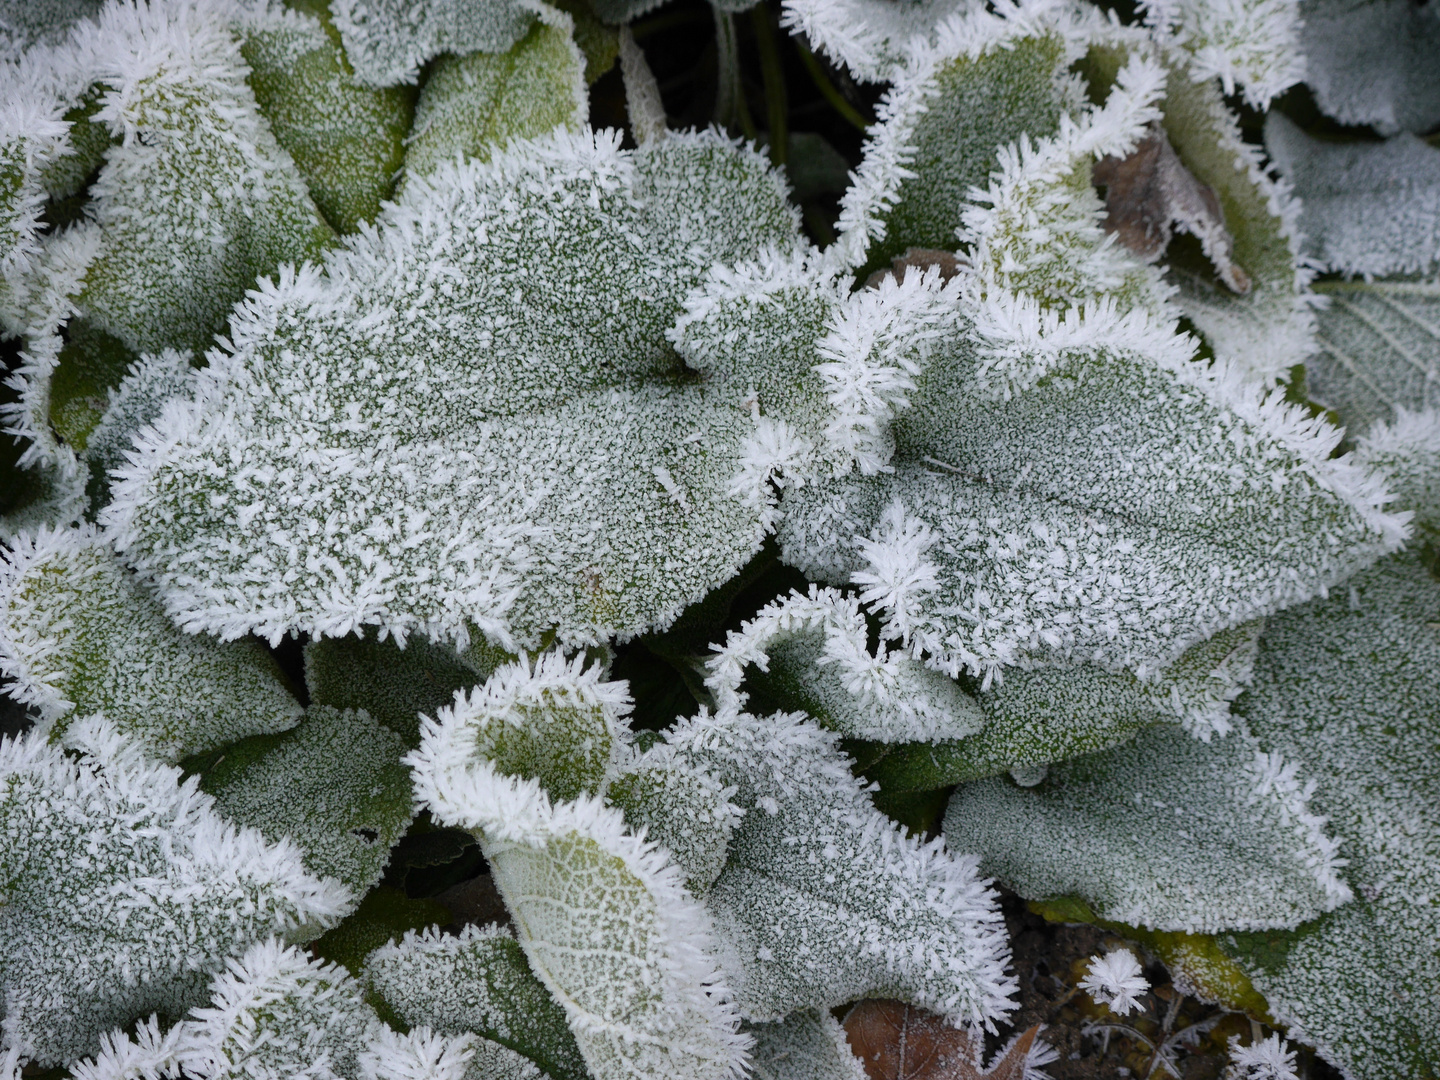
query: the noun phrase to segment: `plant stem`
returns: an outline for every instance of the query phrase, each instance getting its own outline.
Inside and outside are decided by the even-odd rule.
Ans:
[[[758,4],[750,10],[760,58],[767,107],[770,156],[773,164],[781,167],[786,163],[788,138],[786,93],[778,46],[769,8],[763,4]]]
[[[862,132],[868,131],[870,123],[841,93],[826,75],[820,62],[810,49],[801,41],[797,40],[796,45],[803,64],[815,85],[825,99],[839,115]]]

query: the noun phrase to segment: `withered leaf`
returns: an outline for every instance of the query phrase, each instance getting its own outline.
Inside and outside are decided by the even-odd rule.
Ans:
[[[1038,1038],[1040,1026],[1031,1027],[1017,1038],[987,1068],[983,1067],[983,1042],[962,1029],[953,1028],[942,1016],[896,1000],[865,1000],[853,1006],[843,1023],[851,1049],[861,1060],[869,1080],[1024,1080],[1028,1060],[1033,1066],[1050,1059]]]
[[[874,271],[867,279],[865,284],[867,288],[877,287],[884,278],[893,274],[897,281],[903,282],[908,269],[913,268],[923,271],[935,266],[939,268],[941,280],[948,281],[969,263],[965,256],[940,249],[909,247],[904,253],[893,258],[890,267]]]
[[[1152,124],[1146,136],[1126,158],[1106,157],[1094,165],[1093,181],[1106,188],[1107,228],[1121,243],[1147,262],[1160,258],[1176,231],[1186,231],[1197,238],[1221,281],[1231,290],[1243,296],[1251,287],[1249,275],[1232,261],[1233,243],[1225,224],[1223,210],[1212,188],[1197,179],[1182,163],[1159,124]]]

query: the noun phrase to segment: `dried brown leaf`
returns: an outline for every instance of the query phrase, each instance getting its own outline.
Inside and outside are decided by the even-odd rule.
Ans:
[[[885,277],[892,275],[902,283],[907,272],[911,267],[923,271],[933,266],[939,268],[941,281],[950,281],[968,262],[964,257],[953,252],[937,249],[910,247],[903,254],[893,258],[891,267],[877,270],[867,278],[866,287],[877,287]]]
[[[1232,261],[1233,243],[1225,224],[1223,210],[1212,188],[1200,181],[1184,166],[1159,124],[1154,124],[1132,153],[1124,158],[1106,157],[1094,165],[1093,182],[1106,187],[1107,230],[1116,235],[1118,241],[1147,262],[1160,258],[1176,231],[1186,231],[1198,239],[1221,281],[1231,290],[1242,295],[1250,291],[1250,276]]]
[[[897,1000],[866,1000],[853,1007],[843,1022],[852,1051],[861,1059],[869,1080],[1024,1080],[1027,1063],[1041,1029],[1036,1025],[1021,1034],[987,1069],[982,1067],[983,1043],[964,1030],[952,1027],[943,1017]]]

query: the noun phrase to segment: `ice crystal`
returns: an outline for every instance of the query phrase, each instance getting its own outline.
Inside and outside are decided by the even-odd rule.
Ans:
[[[1405,132],[1379,143],[1330,143],[1308,135],[1278,112],[1268,116],[1265,130],[1267,151],[1304,204],[1299,222],[1313,255],[1330,270],[1369,276],[1430,273],[1440,259],[1440,150]]]
[[[193,778],[182,783],[177,769],[149,763],[110,725],[97,717],[72,724],[69,739],[82,755],[72,760],[37,732],[0,743],[0,877],[5,883],[0,913],[0,978],[7,990],[2,1044],[42,1064],[61,1064],[93,1051],[102,1032],[154,1009],[176,1016],[202,1000],[210,976],[253,942],[279,932],[294,937],[312,936],[339,916],[349,895],[337,882],[318,880],[305,871],[298,850],[286,843],[269,845],[252,829],[237,830],[223,820]]]
[[[1112,750],[1051,765],[1043,783],[1025,790],[999,778],[968,784],[952,798],[945,820],[946,841],[955,849],[980,852],[982,866],[1028,898],[1080,895],[1104,918],[1157,929],[1195,932],[1296,926],[1351,899],[1351,891],[1339,874],[1344,863],[1322,817],[1310,807],[1316,785],[1278,754],[1269,754],[1238,732],[1205,745],[1173,727],[1159,726]],[[1137,842],[1140,822],[1151,842]]]
[[[1123,1016],[1143,1008],[1137,998],[1149,990],[1149,985],[1135,956],[1129,949],[1120,948],[1103,955],[1092,956],[1085,975],[1078,984],[1097,1002],[1105,1005],[1114,1012]]]
[[[244,737],[294,727],[302,708],[285,687],[275,663],[255,641],[222,643],[177,632],[155,601],[90,528],[81,528],[18,535],[0,559],[0,672],[13,681],[6,689],[11,696],[37,710],[52,736],[64,737],[72,719],[102,712],[116,728],[155,759],[172,762]]]
[[[565,1011],[532,972],[520,946],[511,933],[497,926],[479,927],[471,925],[455,937],[434,932],[411,933],[371,954],[365,964],[364,983],[411,1028],[424,1026],[444,1035],[474,1034],[505,1047],[534,1063],[550,1080],[585,1080],[589,1075],[575,1039],[567,1027]]]
[[[1010,1010],[1011,978],[1004,974],[1005,950],[994,897],[977,875],[973,858],[951,856],[938,841],[922,844],[874,809],[863,785],[853,777],[834,736],[796,714],[761,718],[732,712],[686,720],[664,736],[674,750],[736,789],[733,801],[746,812],[731,840],[728,863],[706,898],[722,947],[721,959],[745,1017],[769,1022],[802,1008],[828,1008],[861,996],[899,996],[968,1024],[991,1025]]]
[[[1239,1045],[1239,1037],[1232,1035],[1229,1040],[1229,1054],[1232,1063],[1227,1067],[1226,1080],[1298,1080],[1295,1051],[1288,1048],[1279,1034],[1272,1034],[1265,1039],[1246,1046]]]
[[[1177,47],[1190,55],[1191,78],[1198,82],[1217,79],[1228,96],[1240,90],[1250,107],[1264,111],[1275,97],[1300,80],[1305,74],[1305,58],[1298,41],[1302,25],[1300,0],[1151,0],[1147,6],[1147,20]]]
[[[299,725],[283,734],[253,739],[227,747],[218,761],[204,772],[201,787],[215,798],[216,809],[231,821],[253,827],[271,840],[289,839],[303,851],[306,864],[315,875],[343,881],[358,898],[380,880],[393,847],[413,819],[411,779],[399,760],[404,744],[400,736],[384,728],[366,714],[312,705]]]
[[[128,557],[157,576],[171,614],[192,631],[343,634],[373,623],[402,636],[415,628],[462,639],[471,625],[500,640],[535,644],[546,632],[581,641],[662,623],[736,569],[759,542],[765,473],[747,479],[745,498],[730,487],[755,438],[756,424],[742,409],[750,378],[695,383],[676,361],[663,336],[686,290],[712,263],[798,239],[780,182],[757,157],[710,135],[675,136],[635,154],[619,150],[615,136],[559,134],[408,182],[402,201],[318,269],[308,268],[253,293],[232,319],[230,350],[212,354],[192,402],[174,403],[140,445],[106,514]],[[182,494],[193,483],[210,492],[203,504]]]
[[[1388,135],[1403,130],[1421,132],[1430,130],[1440,119],[1440,77],[1432,60],[1440,41],[1440,18],[1434,9],[1405,0],[1379,0],[1359,5],[1342,0],[1309,0],[1304,4],[1301,43],[1306,59],[1306,78],[1321,109],[1345,125],[1369,125]]]

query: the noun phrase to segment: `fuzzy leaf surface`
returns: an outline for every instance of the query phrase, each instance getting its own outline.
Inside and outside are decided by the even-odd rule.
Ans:
[[[155,601],[90,528],[81,528],[18,535],[0,562],[0,670],[13,681],[7,693],[39,711],[51,736],[63,739],[73,718],[100,712],[152,758],[171,763],[244,737],[294,728],[303,711],[283,683],[279,668],[257,641],[222,642],[177,631]]]
[[[93,1051],[101,1033],[152,1010],[176,1016],[203,1000],[210,977],[249,945],[277,933],[303,940],[337,921],[350,897],[337,882],[319,880],[306,871],[298,850],[287,842],[271,846],[254,830],[234,828],[216,813],[212,800],[172,768],[150,763],[105,721],[89,718],[72,726],[71,741],[82,753],[77,761],[49,744],[41,731],[0,743],[0,876],[0,977],[7,994],[2,1042],[44,1065],[62,1064]]]
[[[759,543],[766,471],[731,493],[756,425],[740,408],[749,387],[722,380],[696,382],[664,339],[686,289],[712,265],[776,244],[798,244],[796,219],[779,180],[758,157],[711,135],[675,136],[637,154],[619,150],[615,136],[555,134],[480,162],[451,165],[407,185],[403,200],[326,262],[251,295],[232,321],[233,351],[211,354],[193,402],[167,411],[117,488],[108,519],[133,560],[156,573],[170,609],[183,625],[233,636],[252,628],[274,638],[293,628],[333,636],[371,625],[461,639],[476,629],[504,644],[585,642],[666,622],[741,565]],[[286,571],[303,552],[307,573]]]

